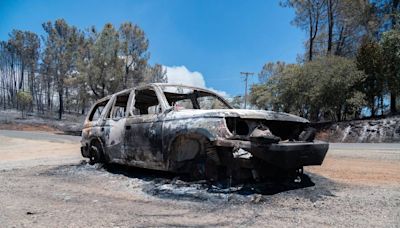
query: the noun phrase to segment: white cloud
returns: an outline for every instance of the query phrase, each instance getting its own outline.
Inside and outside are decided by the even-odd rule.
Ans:
[[[188,70],[185,66],[174,66],[170,67],[168,66],[164,66],[167,72],[168,83],[171,84],[178,84],[192,86],[198,87],[205,88],[205,81],[203,75],[199,72],[196,71],[192,72]]]
[[[209,87],[211,88],[206,88],[208,89],[227,99],[231,97],[227,92],[221,90],[217,90],[213,88]]]
[[[165,68],[167,72],[168,83],[171,84],[175,84],[191,86],[209,89],[210,90],[224,97],[225,98],[229,98],[230,96],[227,92],[210,88],[207,87],[203,76],[200,72],[194,71],[193,72],[189,70],[184,66],[180,66],[163,66],[164,70]]]

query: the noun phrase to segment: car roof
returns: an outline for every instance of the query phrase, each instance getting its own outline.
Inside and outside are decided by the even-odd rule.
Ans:
[[[112,96],[122,94],[133,90],[145,88],[154,86],[161,87],[165,86],[178,87],[190,89],[207,92],[217,96],[221,98],[224,101],[229,104],[229,102],[227,102],[225,98],[210,90],[203,88],[192,86],[180,84],[160,83],[149,83],[147,84],[138,86],[127,89],[125,89],[116,93],[109,95],[98,100],[97,101],[96,103],[99,103],[111,98]]]

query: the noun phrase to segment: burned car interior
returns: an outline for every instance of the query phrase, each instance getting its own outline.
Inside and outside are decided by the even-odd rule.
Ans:
[[[160,112],[159,107],[159,102],[156,94],[154,90],[150,89],[143,89],[145,90],[141,90],[135,91],[134,101],[134,109],[133,113],[137,115],[142,115],[159,113]]]
[[[173,92],[173,87],[169,86],[164,86],[163,88],[165,96],[167,100],[169,105],[173,107],[178,106],[179,108],[190,109],[201,109],[205,110],[212,109],[227,109],[231,108],[229,104],[222,100],[218,97],[206,92],[193,89],[177,89]]]
[[[196,179],[206,179],[210,181],[226,178],[241,180],[247,179],[258,180],[281,177],[296,179],[302,174],[304,166],[315,165],[321,165],[330,146],[326,143],[314,140],[315,136],[315,130],[309,126],[308,120],[291,114],[260,110],[253,110],[233,109],[226,100],[215,93],[204,89],[185,86],[154,83],[141,87],[126,90],[102,99],[93,105],[92,109],[86,120],[82,131],[81,150],[83,157],[89,158],[91,164],[98,163],[115,163],[151,169],[187,174]]]

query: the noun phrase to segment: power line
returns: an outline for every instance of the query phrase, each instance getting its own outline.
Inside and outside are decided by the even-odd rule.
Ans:
[[[245,84],[245,89],[244,104],[244,109],[248,108],[247,107],[247,92],[248,80],[248,76],[252,76],[255,74],[252,72],[240,72],[240,74],[245,76],[245,80],[244,78]]]

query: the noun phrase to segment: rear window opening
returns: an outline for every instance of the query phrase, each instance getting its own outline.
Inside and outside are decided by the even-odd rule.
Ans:
[[[135,91],[135,95],[134,108],[133,114],[136,115],[157,114],[161,112],[161,106],[159,105],[159,101],[157,96],[154,90],[150,89],[145,89],[143,90],[139,90]]]

